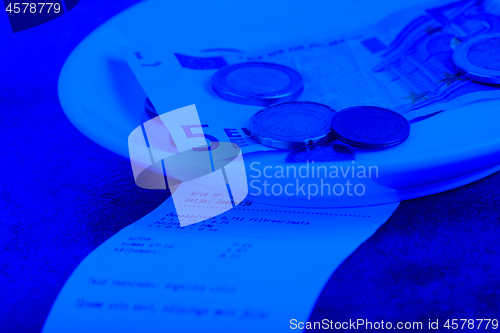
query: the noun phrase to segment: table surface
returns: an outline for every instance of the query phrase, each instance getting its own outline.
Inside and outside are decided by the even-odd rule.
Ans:
[[[102,148],[85,137],[67,120],[59,104],[57,93],[57,80],[62,65],[73,48],[90,32],[109,18],[138,1],[103,2],[88,0],[80,3],[68,14],[36,28],[12,34],[5,14],[0,19],[0,43],[2,47],[0,73],[1,146],[0,247],[0,332],[39,332],[60,289],[81,260],[100,244],[119,230],[153,210],[167,198],[166,192],[140,189],[134,183],[129,161]],[[391,218],[339,267],[323,290],[309,320],[331,319],[337,321],[361,318],[372,320],[412,321],[445,320],[449,318],[498,318],[500,313],[500,173],[466,186],[440,194],[403,202]]]

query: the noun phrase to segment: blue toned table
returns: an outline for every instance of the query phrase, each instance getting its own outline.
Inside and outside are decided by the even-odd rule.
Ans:
[[[128,161],[102,148],[85,137],[69,123],[59,105],[57,93],[57,79],[63,63],[73,48],[90,32],[113,15],[137,2],[130,0],[115,2],[81,1],[70,13],[46,24],[23,32],[12,34],[5,15],[0,20],[2,52],[0,107],[2,179],[0,202],[0,332],[39,332],[54,300],[67,278],[85,256],[117,231],[153,210],[167,198],[165,193],[140,189],[135,186]],[[455,190],[402,203],[390,220],[385,224],[338,268],[324,289],[311,316],[311,320],[331,319],[337,321],[361,318],[387,321],[462,318],[492,318],[500,314],[500,206],[499,173]]]

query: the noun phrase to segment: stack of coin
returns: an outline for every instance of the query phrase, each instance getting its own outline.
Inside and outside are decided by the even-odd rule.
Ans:
[[[492,34],[486,34],[473,37],[459,44],[453,53],[453,61],[458,68],[465,76],[474,81],[485,83],[500,84],[500,33],[496,33]]]
[[[331,141],[332,135],[330,124],[334,111],[325,105],[311,102],[288,102],[270,106],[258,112],[251,117],[250,122],[250,132],[253,138],[260,143],[271,147],[283,149],[290,149],[297,148],[316,143]]]
[[[353,146],[375,149],[384,148],[400,144],[408,138],[410,130],[410,126],[407,120],[402,116],[390,110],[384,108],[369,106],[356,106],[341,111],[335,114],[331,122],[331,127],[338,139]]]
[[[215,73],[212,79],[212,86],[214,91],[222,98],[232,102],[243,104],[264,106],[284,102],[291,101],[297,98],[303,90],[303,80],[300,74],[290,68],[276,64],[259,62],[247,62],[226,66]]]

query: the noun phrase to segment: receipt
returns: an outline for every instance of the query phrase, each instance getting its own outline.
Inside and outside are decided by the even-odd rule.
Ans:
[[[43,329],[43,333],[68,332],[185,332],[195,333],[289,332],[291,319],[306,322],[321,291],[335,269],[388,219],[397,207],[398,203],[360,208],[325,209],[291,208],[259,204],[244,201],[233,209],[206,221],[180,228],[173,201],[169,199],[154,211],[120,231],[101,245],[84,259],[69,278],[54,303]]]

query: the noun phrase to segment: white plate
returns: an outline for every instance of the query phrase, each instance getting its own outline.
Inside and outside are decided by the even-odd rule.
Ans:
[[[98,28],[76,47],[65,63],[59,79],[59,95],[62,106],[70,121],[85,135],[102,146],[128,159],[127,138],[131,131],[145,121],[143,110],[145,95],[119,51],[119,46],[150,43],[157,44],[159,37],[173,49],[224,47],[247,49],[257,49],[314,35],[330,31],[332,36],[374,23],[389,14],[420,1],[383,3],[364,0],[353,2],[341,2],[342,7],[335,7],[335,3],[330,2],[331,8],[324,8],[325,3],[321,1],[272,1],[260,0],[247,3],[236,1],[184,1],[178,3],[157,1],[142,2],[119,14]],[[379,177],[365,182],[367,192],[361,197],[342,195],[332,200],[331,196],[316,197],[312,200],[299,196],[286,196],[258,197],[254,199],[266,203],[297,206],[337,207],[369,205],[393,202],[423,196],[461,186],[486,176],[500,169],[500,132],[498,128],[500,101],[494,100],[475,103],[442,113],[412,125],[410,138],[401,145],[381,151],[364,151],[357,149],[356,163],[378,166]],[[275,165],[284,165],[285,152],[268,152],[244,155],[247,168],[254,161]],[[197,109],[203,119],[203,109]]]

